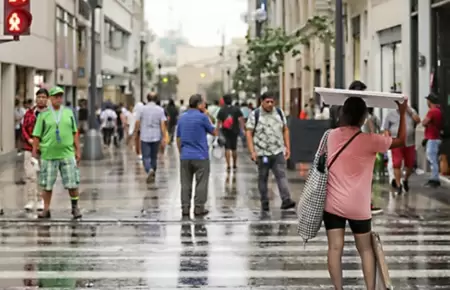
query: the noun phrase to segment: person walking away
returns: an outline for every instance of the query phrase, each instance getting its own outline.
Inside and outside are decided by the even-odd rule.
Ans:
[[[169,119],[168,124],[168,130],[170,141],[169,139],[169,144],[172,144],[174,140],[175,130],[175,129],[177,125],[179,114],[178,108],[176,107],[175,102],[171,99],[170,99],[167,107],[167,111]]]
[[[225,139],[225,154],[227,169],[228,171],[231,170],[231,158],[233,162],[233,169],[236,170],[237,168],[237,141],[240,134],[241,130],[244,130],[245,123],[244,125],[243,115],[240,108],[232,105],[232,95],[226,95],[223,97],[225,105],[220,109],[217,115],[217,127],[220,128]]]
[[[49,109],[39,114],[33,132],[33,149],[32,154],[34,158],[38,158],[38,148],[40,151],[40,165],[39,184],[43,190],[42,195],[44,202],[44,207],[42,212],[38,214],[38,218],[50,218],[50,203],[53,189],[59,170],[64,188],[67,189],[71,198],[71,212],[74,219],[80,219],[82,215],[78,206],[79,194],[78,189],[80,181],[80,175],[78,165],[81,155],[79,139],[75,118],[72,111],[62,105],[64,90],[59,87],[54,87],[49,92],[51,104]]]
[[[431,172],[431,176],[429,180],[426,184],[427,187],[431,187],[435,188],[441,185],[440,181],[439,170],[439,151],[441,143],[441,131],[443,127],[443,118],[441,109],[439,104],[439,100],[437,96],[433,94],[431,94],[426,97],[429,110],[426,116],[422,122],[422,124],[425,128],[425,132],[424,136],[426,145],[426,152],[427,158],[430,164]]]
[[[126,123],[126,118],[124,114],[123,113],[123,104],[121,103],[116,107],[115,111],[117,116],[118,116],[117,121],[117,125],[116,129],[117,137],[115,140],[115,144],[118,148],[120,144],[124,138],[124,126]]]
[[[165,142],[164,137],[167,133],[166,122],[166,117],[164,111],[164,109],[156,104],[157,99],[157,95],[153,94],[149,94],[147,97],[148,103],[140,111],[136,119],[136,129],[140,129],[140,137],[142,154],[142,158],[145,170],[147,174],[147,183],[155,182],[155,176],[157,168],[159,146]]]
[[[18,153],[21,153],[22,147],[22,129],[21,131],[22,121],[24,116],[26,112],[25,108],[21,105],[20,99],[16,99],[15,101],[14,116],[15,136],[16,148],[18,151]]]
[[[210,116],[205,114],[205,102],[201,95],[197,94],[190,97],[189,102],[189,110],[180,116],[177,129],[177,143],[180,154],[181,205],[182,216],[186,217],[190,216],[193,184],[195,177],[194,216],[206,216],[209,212],[205,207],[207,200],[210,171],[209,151],[207,140],[207,134],[218,135]]]
[[[213,104],[209,106],[208,107],[208,111],[210,115],[213,119],[214,123],[216,122],[217,118],[217,116],[221,108],[219,105],[219,101],[217,100],[215,100]]]
[[[24,116],[22,127],[22,135],[24,142],[24,153],[25,185],[25,191],[27,195],[27,202],[24,208],[27,211],[31,211],[36,208],[38,211],[42,211],[44,207],[44,203],[42,199],[38,184],[38,178],[39,174],[36,170],[37,166],[33,163],[37,160],[32,157],[33,145],[33,130],[35,126],[37,118],[41,112],[46,111],[49,94],[45,88],[41,88],[36,93],[36,106],[28,109]]]
[[[187,108],[184,104],[184,100],[182,99],[181,98],[180,103],[179,115],[183,114],[187,109]]]
[[[283,210],[291,209],[295,207],[295,203],[291,198],[289,190],[286,169],[286,161],[290,156],[290,138],[285,115],[281,109],[274,106],[275,100],[272,93],[264,93],[261,97],[261,106],[251,113],[246,125],[247,143],[251,156],[252,160],[256,162],[258,167],[258,188],[260,193],[261,205],[263,211],[269,211],[268,182],[269,172],[272,171],[276,180],[282,201],[281,208]]]
[[[115,111],[110,104],[105,105],[105,110],[101,112],[100,116],[103,139],[104,144],[106,147],[110,147],[111,143],[117,123],[118,117]]]
[[[390,182],[397,194],[402,194],[403,190],[409,193],[409,178],[413,173],[416,160],[415,133],[416,126],[421,122],[420,118],[414,108],[408,107],[406,111],[406,139],[405,146],[391,149],[391,154],[394,177]],[[386,135],[389,136],[396,137],[400,123],[400,113],[398,109],[389,112],[384,120],[383,129]],[[405,170],[405,174],[402,179],[402,164]]]
[[[345,229],[347,221],[353,233],[357,250],[360,255],[365,283],[368,290],[375,290],[375,282],[376,268],[375,257],[372,245],[371,224],[372,215],[370,209],[372,190],[373,169],[377,153],[386,151],[390,148],[396,148],[404,146],[406,137],[405,113],[407,109],[407,100],[398,105],[400,116],[400,126],[395,138],[380,134],[362,133],[360,128],[364,123],[367,116],[367,108],[364,100],[358,97],[349,97],[341,109],[340,127],[331,130],[328,136],[327,145],[327,157],[328,177],[327,192],[323,217],[328,243],[328,269],[335,289],[343,289],[342,264],[342,257],[344,245]]]
[[[78,118],[79,124],[78,129],[80,134],[84,134],[88,131],[89,127],[88,120],[89,115],[88,114],[87,101],[85,100],[81,100],[80,103],[80,107],[78,111]]]

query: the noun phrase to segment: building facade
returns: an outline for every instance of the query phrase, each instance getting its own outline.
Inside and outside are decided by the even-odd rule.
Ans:
[[[439,96],[445,119],[444,136],[450,136],[450,89],[446,85],[450,70],[450,29],[450,1],[436,0],[345,0],[343,9],[344,35],[345,50],[344,54],[345,72],[345,82],[347,86],[354,80],[363,80],[370,90],[401,92],[409,97],[410,103],[418,112],[421,117],[425,116],[428,110],[425,98],[432,91]],[[281,105],[287,108],[291,107],[291,112],[297,113],[310,98],[314,97],[314,86],[334,87],[334,46],[313,39],[308,45],[298,46],[301,54],[294,58],[287,56],[283,75],[280,78],[280,83],[286,93],[286,97]],[[286,0],[278,1],[270,0],[268,7],[268,25],[285,27],[286,31],[292,33],[300,29],[306,29],[307,20],[317,15],[326,16],[334,20],[334,1],[318,0]],[[423,138],[423,127],[418,126],[417,131],[418,145]],[[423,166],[425,162],[421,146],[418,146],[419,162]],[[387,111],[377,109],[376,113],[382,118],[386,115]]]
[[[11,153],[15,149],[14,128],[14,103],[16,98],[21,101],[34,98],[37,87],[44,83],[54,83],[55,61],[54,47],[55,31],[55,1],[41,1],[43,2],[32,1],[31,6],[31,12],[40,17],[34,17],[30,36],[21,37],[20,41],[14,42],[4,43],[0,45],[0,88],[1,92],[0,99],[0,155]],[[3,20],[3,12],[0,16]],[[0,5],[2,9],[3,1]]]
[[[179,79],[178,92],[178,99],[184,99],[186,102],[192,94],[199,93],[205,95],[208,86],[216,82],[222,82],[222,87],[224,92],[231,92],[232,88],[232,74],[235,70],[237,66],[237,56],[245,54],[246,48],[246,39],[237,38],[232,40],[229,44],[223,47],[219,46],[213,47],[195,47],[187,45],[177,47],[177,75]]]

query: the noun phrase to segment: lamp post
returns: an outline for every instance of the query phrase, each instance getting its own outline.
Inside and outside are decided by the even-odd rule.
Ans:
[[[161,72],[162,68],[162,65],[159,61],[158,64],[158,79],[157,90],[158,96],[161,100],[162,96],[161,95],[162,93],[162,76]]]
[[[146,41],[146,34],[143,30],[140,35],[140,99],[143,104],[144,102],[144,61],[145,63],[144,56],[144,52]]]
[[[262,34],[263,23],[267,20],[266,2],[268,1],[265,0],[257,0],[256,3],[255,19],[255,23],[256,27],[255,28],[256,36],[257,38],[261,38]],[[262,72],[258,71],[256,77],[256,89],[257,87],[256,96],[257,100],[261,99],[260,98],[261,92],[261,73]]]
[[[86,134],[82,155],[82,160],[99,160],[103,159],[103,154],[100,133],[97,128],[96,111],[96,97],[97,89],[96,82],[97,82],[96,63],[96,8],[102,8],[102,0],[90,0],[88,1],[91,11],[91,37],[90,78],[89,111],[89,130]]]

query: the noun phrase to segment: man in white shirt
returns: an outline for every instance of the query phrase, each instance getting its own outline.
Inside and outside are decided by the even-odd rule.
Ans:
[[[101,112],[100,116],[102,132],[103,132],[103,141],[105,146],[109,147],[111,144],[112,139],[113,135],[114,135],[118,117],[116,112],[108,105],[105,110]]]

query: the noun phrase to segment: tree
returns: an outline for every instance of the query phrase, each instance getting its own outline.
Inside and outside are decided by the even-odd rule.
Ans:
[[[159,83],[160,91],[159,91],[161,98],[166,99],[171,98],[177,94],[177,87],[179,83],[179,79],[178,79],[177,75],[171,74],[166,74],[168,75],[163,75],[159,77]]]
[[[152,62],[151,61],[147,61],[145,64],[144,68],[145,74],[147,81],[152,81],[154,74],[155,68]]]
[[[285,29],[279,28],[265,28],[261,36],[257,38],[251,38],[247,34],[247,56],[245,64],[239,64],[233,75],[233,87],[237,90],[249,90],[256,93],[259,88],[257,81],[261,73],[267,78],[271,80],[270,83],[275,79],[279,72],[284,66],[284,61],[287,53],[291,53],[293,57],[297,55],[301,52],[296,48],[300,45],[309,45],[311,40],[316,38],[323,42],[327,42],[334,43],[334,34],[332,28],[332,21],[323,16],[316,16],[308,20],[305,27],[291,34],[286,33]]]
[[[205,92],[206,98],[210,103],[210,101],[219,100],[221,97],[223,89],[223,85],[222,81],[214,81],[205,87]]]

